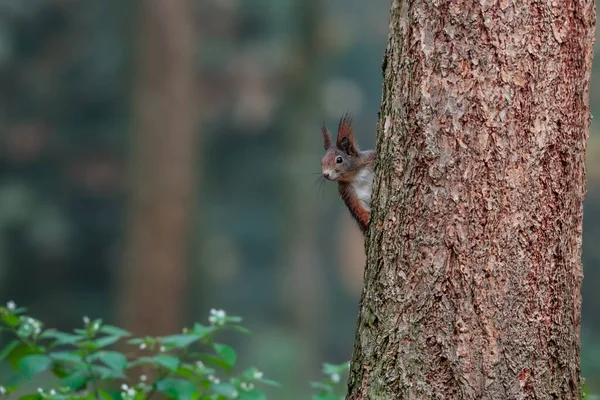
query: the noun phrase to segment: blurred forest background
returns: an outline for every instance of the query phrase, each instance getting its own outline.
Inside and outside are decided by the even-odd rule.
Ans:
[[[270,377],[285,384],[285,393],[275,390],[271,398],[307,399],[310,391],[307,381],[318,377],[321,361],[344,362],[351,356],[364,259],[362,237],[339,200],[335,184],[314,185],[323,151],[319,125],[324,119],[333,130],[342,112],[352,111],[362,148],[373,148],[381,91],[381,67],[388,31],[389,0],[191,0],[186,10],[181,0],[0,0],[0,301],[13,300],[49,325],[64,329],[80,326],[82,316],[98,317],[141,334],[172,334],[196,320],[206,321],[210,307],[243,317],[253,336],[230,339],[239,350],[241,365],[257,364]],[[592,391],[600,391],[600,245],[600,127],[594,120],[588,148],[588,193],[585,205],[582,369]],[[600,63],[595,61],[591,100],[593,114],[600,113]]]

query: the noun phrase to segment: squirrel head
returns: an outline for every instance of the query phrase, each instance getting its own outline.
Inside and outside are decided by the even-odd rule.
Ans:
[[[330,133],[324,124],[321,128],[326,152],[321,161],[322,172],[324,177],[329,180],[343,182],[349,182],[360,172],[362,165],[360,157],[360,151],[353,135],[351,115],[347,114],[341,118],[339,123],[336,142],[332,145],[332,138]]]

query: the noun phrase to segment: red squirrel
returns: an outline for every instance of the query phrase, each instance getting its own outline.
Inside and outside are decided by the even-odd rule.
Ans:
[[[374,163],[376,154],[374,150],[361,151],[354,137],[351,116],[347,114],[340,119],[335,145],[332,141],[332,137],[324,123],[321,127],[326,152],[321,161],[322,175],[328,180],[337,182],[339,194],[364,235],[368,227],[371,207],[371,197],[374,175]]]

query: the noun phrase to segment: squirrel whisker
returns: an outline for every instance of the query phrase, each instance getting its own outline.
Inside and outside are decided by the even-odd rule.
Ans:
[[[323,185],[326,179],[338,182],[338,192],[363,233],[367,230],[370,219],[370,210],[371,196],[374,174],[373,168],[376,154],[374,150],[361,151],[353,135],[352,118],[348,113],[341,118],[335,143],[333,143],[330,133],[324,125],[321,129],[326,152],[321,161]]]

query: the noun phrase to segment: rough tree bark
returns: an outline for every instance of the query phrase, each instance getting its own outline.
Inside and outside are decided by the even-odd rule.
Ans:
[[[195,142],[194,81],[193,57],[194,53],[191,3],[187,0],[147,0],[139,3],[139,33],[136,83],[134,101],[134,123],[132,149],[131,194],[125,258],[120,277],[120,308],[123,325],[138,334],[158,335],[176,332],[181,328],[184,305],[187,250],[195,184],[194,164]]]
[[[377,143],[377,161],[371,226],[366,240],[367,264],[349,385],[348,399],[578,399],[580,390],[579,343],[580,312],[582,203],[585,189],[584,156],[590,118],[588,102],[595,14],[593,0],[540,1],[536,0],[413,0],[393,0],[388,44],[384,62],[384,84]]]

